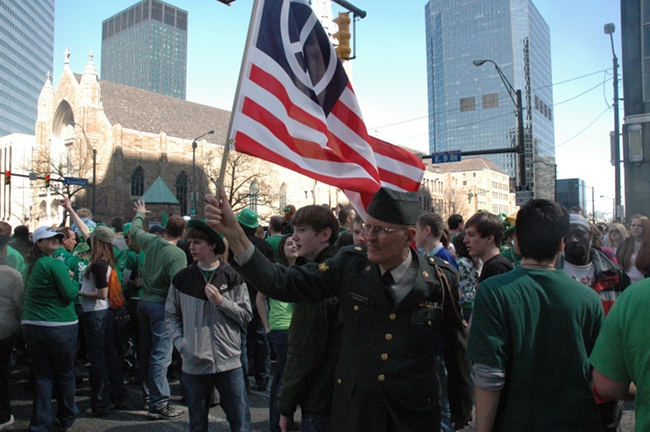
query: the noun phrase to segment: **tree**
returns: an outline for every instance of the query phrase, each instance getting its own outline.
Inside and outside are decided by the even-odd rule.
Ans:
[[[266,215],[278,214],[278,206],[280,186],[273,184],[271,173],[272,169],[271,164],[258,158],[234,151],[229,151],[224,182],[230,203],[233,209],[237,213],[247,207],[257,212],[262,220],[266,220]],[[222,151],[211,150],[205,153],[204,173],[209,179],[211,187],[216,190],[221,164]]]

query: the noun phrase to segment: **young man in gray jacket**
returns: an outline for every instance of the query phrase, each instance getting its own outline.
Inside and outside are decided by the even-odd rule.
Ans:
[[[250,420],[249,407],[240,357],[241,353],[241,326],[247,324],[253,316],[247,288],[242,277],[225,262],[218,258],[226,249],[220,236],[200,220],[190,220],[186,236],[190,244],[190,250],[195,262],[176,274],[168,294],[165,307],[165,319],[173,343],[180,353],[183,361],[182,372],[182,383],[190,417],[190,431],[208,431],[208,418],[210,397],[215,386],[220,393],[222,406],[232,431],[250,432]]]

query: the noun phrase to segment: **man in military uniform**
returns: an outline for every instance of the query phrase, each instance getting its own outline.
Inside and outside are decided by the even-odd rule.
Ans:
[[[236,258],[235,269],[256,285],[261,292],[283,301],[294,302],[315,302],[328,297],[339,296],[343,318],[343,341],[337,369],[330,428],[338,432],[355,431],[440,431],[439,385],[435,370],[434,345],[436,335],[442,336],[449,377],[449,396],[453,423],[458,430],[466,426],[471,418],[472,405],[468,362],[465,358],[466,340],[458,302],[458,275],[452,267],[435,257],[426,258],[410,247],[414,239],[418,210],[418,197],[416,193],[407,193],[381,188],[373,197],[363,229],[366,245],[343,248],[336,256],[320,264],[284,268],[270,263],[252,246],[239,226],[225,195],[221,190],[221,202],[208,194],[206,210],[209,224],[228,239]]]

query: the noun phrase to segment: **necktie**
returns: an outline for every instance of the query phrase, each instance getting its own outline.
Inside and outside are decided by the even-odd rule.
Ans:
[[[394,284],[394,280],[390,271],[386,271],[382,276],[381,278],[382,282],[382,285],[389,287],[393,285]]]

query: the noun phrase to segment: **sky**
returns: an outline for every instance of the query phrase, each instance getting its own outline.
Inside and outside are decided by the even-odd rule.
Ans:
[[[612,68],[612,53],[610,39],[603,31],[604,23],[615,23],[614,44],[620,65],[620,2],[612,0],[536,0],[532,1],[550,27],[552,60],[556,158],[558,179],[578,177],[586,181],[587,211],[591,212],[592,186],[594,191],[596,211],[611,215],[614,192],[614,169],[610,163],[609,133],[614,127]],[[381,139],[427,153],[428,149],[426,50],[424,14],[426,0],[349,0],[352,4],[367,12],[367,16],[356,24],[357,57],[353,62],[352,82],[369,132]],[[187,100],[231,111],[250,18],[253,0],[237,0],[228,7],[214,0],[172,0],[168,2],[189,12],[188,35]],[[56,10],[53,82],[55,86],[63,69],[65,48],[71,51],[70,66],[75,73],[82,73],[92,50],[98,72],[101,64],[101,24],[103,20],[135,4],[136,0],[57,0]],[[343,9],[333,4],[334,15]],[[619,116],[623,119],[622,102]],[[618,89],[622,98],[622,83]]]

